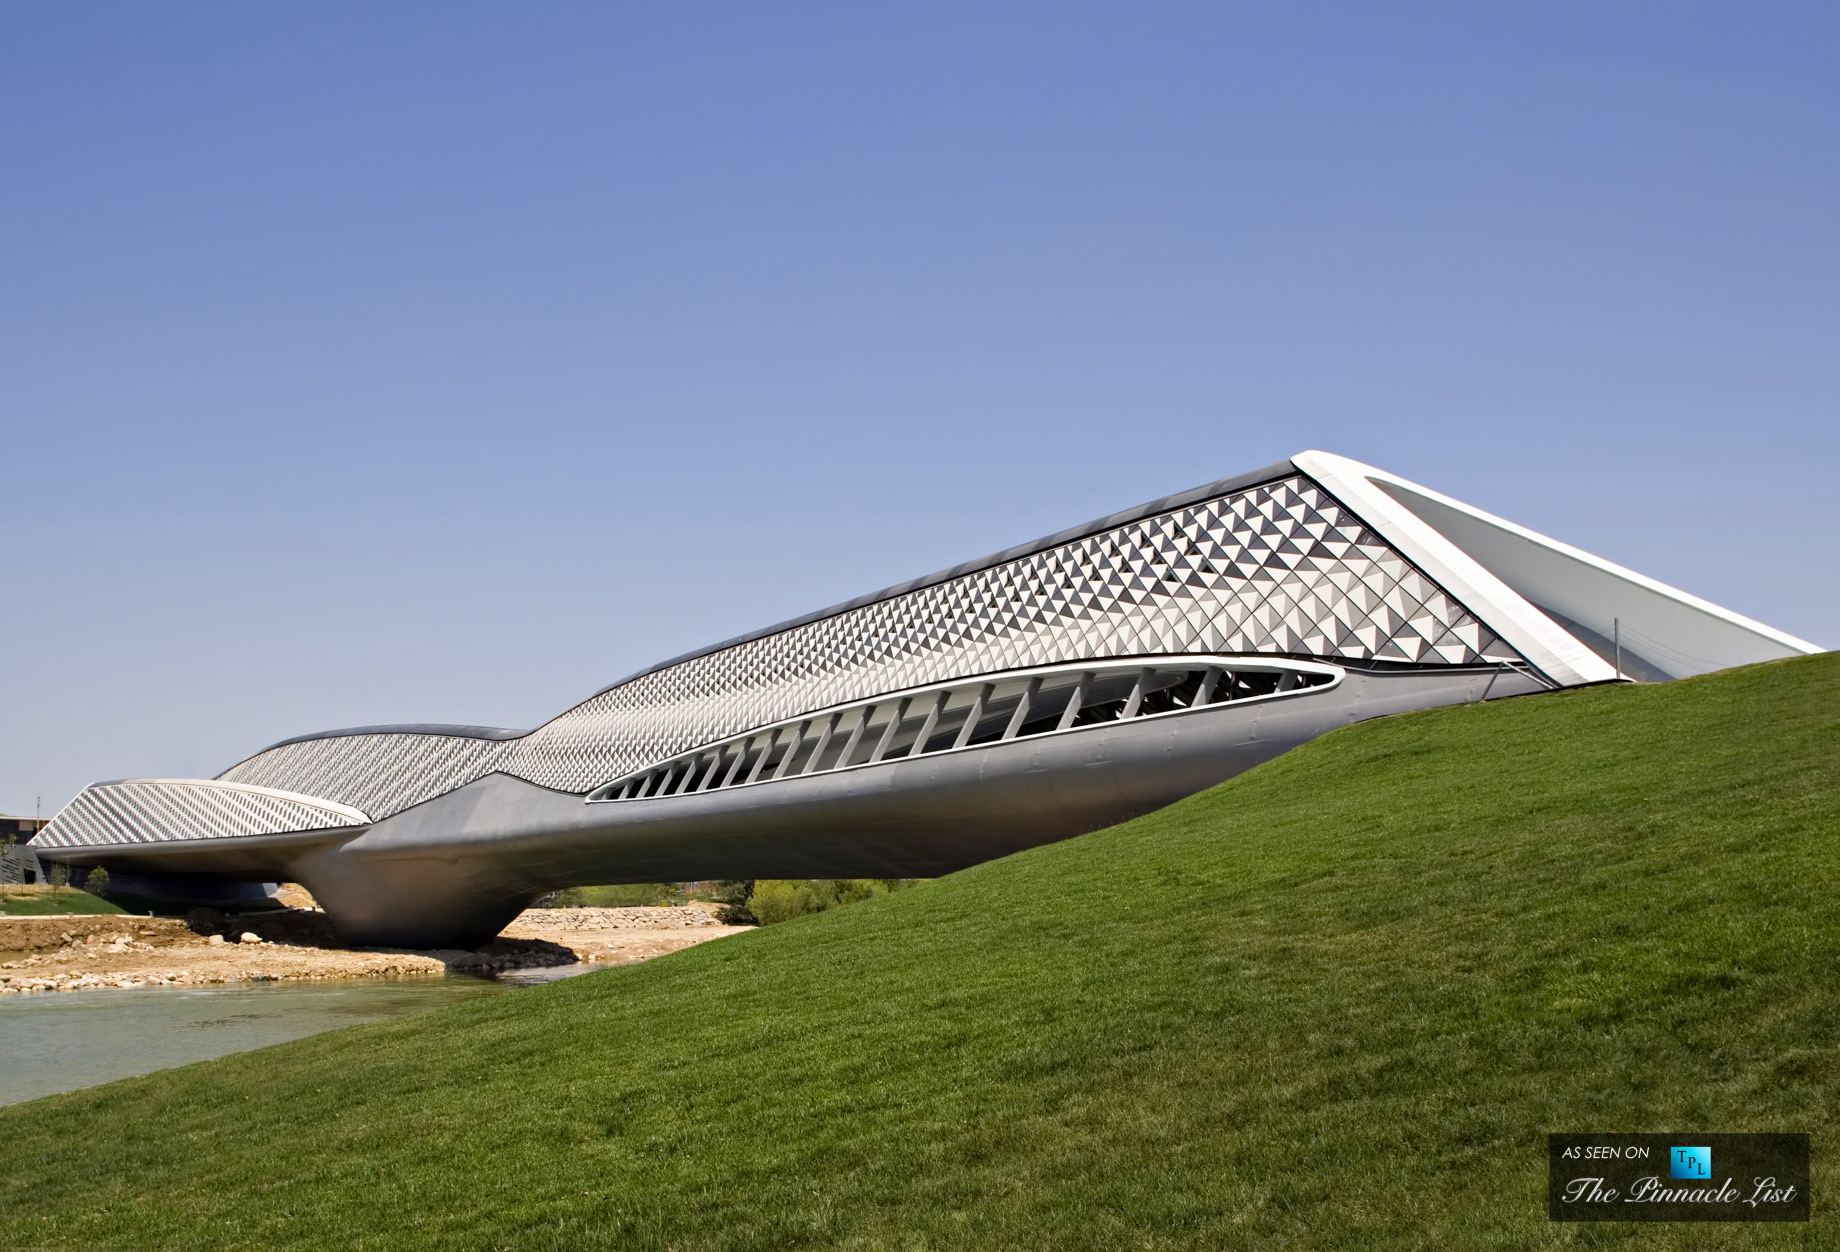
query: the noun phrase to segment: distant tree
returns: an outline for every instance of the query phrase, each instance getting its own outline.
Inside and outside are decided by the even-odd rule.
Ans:
[[[767,925],[889,893],[920,880],[909,879],[808,879],[804,880],[760,880],[753,884],[747,907],[758,924]]]
[[[723,906],[718,915],[723,923],[733,925],[749,925],[760,923],[749,905],[756,885],[754,880],[721,880],[708,895],[710,900]]]
[[[628,883],[624,884],[606,884],[582,888],[584,905],[613,908],[666,906],[679,902],[677,885],[670,883]]]

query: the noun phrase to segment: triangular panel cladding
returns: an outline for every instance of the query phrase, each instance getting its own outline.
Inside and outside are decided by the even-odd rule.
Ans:
[[[410,733],[346,734],[286,743],[257,754],[219,775],[220,781],[248,784],[324,797],[361,809],[377,820],[462,785],[490,771],[509,742],[469,737]],[[709,682],[707,675],[685,675],[695,687]]]
[[[647,763],[708,741],[833,704],[1014,667],[1123,656],[1204,652],[1284,654],[1330,660],[1462,665],[1521,660],[1517,654],[1312,479],[1296,476],[1141,520],[1064,545],[653,671],[602,693],[511,745],[497,768],[549,787],[580,793]]]

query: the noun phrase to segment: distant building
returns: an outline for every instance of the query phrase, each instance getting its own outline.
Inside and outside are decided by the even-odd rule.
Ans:
[[[43,881],[43,873],[39,862],[27,843],[36,833],[50,823],[50,819],[0,815],[0,883],[31,884]]]

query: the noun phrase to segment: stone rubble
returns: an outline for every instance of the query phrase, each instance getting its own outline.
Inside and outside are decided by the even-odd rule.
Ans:
[[[724,906],[706,902],[693,902],[680,906],[585,907],[575,908],[534,908],[526,910],[512,923],[512,927],[526,927],[543,930],[592,931],[632,929],[655,930],[723,926],[719,916]]]
[[[642,960],[745,929],[720,924],[716,905],[694,904],[678,908],[528,909],[497,938],[476,951],[357,948],[346,946],[323,913],[307,908],[226,917],[204,908],[182,920],[124,915],[0,917],[0,995],[112,988],[195,986],[230,983],[440,975],[450,972],[489,974],[518,969],[591,962],[617,964]]]

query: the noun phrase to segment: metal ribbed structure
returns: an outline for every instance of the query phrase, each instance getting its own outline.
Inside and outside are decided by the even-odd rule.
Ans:
[[[354,808],[284,791],[199,780],[138,779],[96,784],[86,789],[32,840],[34,849],[234,838],[354,827],[369,824],[369,815]]]
[[[491,771],[507,746],[506,741],[468,736],[425,733],[384,732],[334,735],[286,742],[259,753],[219,775],[222,781],[249,784],[312,795],[359,808],[379,819],[462,785]]]
[[[1295,474],[1182,505],[770,632],[654,669],[602,692],[525,736],[489,728],[364,728],[283,742],[231,767],[219,780],[297,793],[361,810],[379,820],[496,772],[577,795],[686,750],[818,709],[918,686],[1080,660],[1209,653],[1458,666],[1522,661],[1516,652],[1311,478]],[[139,828],[135,841],[161,838],[152,822]]]
[[[683,661],[614,686],[509,745],[496,769],[545,786],[577,793],[702,743],[813,710],[901,689],[1020,668],[1099,658],[1212,653],[1464,666],[1522,658],[1309,477],[1293,476],[1141,519],[1060,546]]]
[[[158,877],[302,882],[353,939],[419,946],[469,945],[487,938],[543,891],[586,883],[800,877],[930,877],[1128,819],[1213,785],[1355,720],[1638,676],[1665,678],[1818,650],[1815,646],[1376,469],[1319,451],[1161,499],[663,662],[599,692],[533,731],[427,724],[354,727],[282,741],[231,767],[215,782],[136,780],[87,788],[33,843],[53,859]]]

